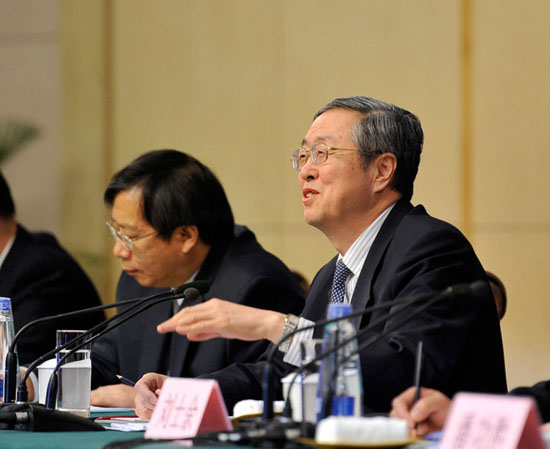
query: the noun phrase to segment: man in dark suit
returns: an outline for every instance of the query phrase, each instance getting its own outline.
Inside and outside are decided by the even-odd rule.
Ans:
[[[243,307],[275,310],[284,313],[300,313],[304,304],[304,294],[293,275],[282,262],[262,248],[251,231],[242,226],[235,226],[231,209],[222,186],[210,170],[193,157],[175,150],[161,150],[146,153],[114,175],[104,195],[106,204],[111,207],[111,219],[107,224],[115,239],[114,254],[121,259],[123,271],[117,290],[117,300],[146,296],[194,280],[207,280],[210,286],[209,291],[201,297],[184,303],[185,307],[219,296]],[[182,377],[193,377],[221,369],[235,362],[254,362],[265,350],[269,342],[218,339],[202,342],[193,342],[183,335],[159,335],[155,326],[173,316],[174,311],[172,302],[164,302],[147,310],[98,341],[93,347],[93,369],[92,382],[94,386],[105,385],[92,392],[92,405],[133,406],[133,389],[119,383],[117,374],[136,381],[147,372],[156,371]]]
[[[324,317],[329,302],[350,302],[355,310],[382,303],[390,304],[392,312],[410,297],[422,294],[435,295],[451,285],[487,278],[470,244],[455,227],[429,216],[422,206],[413,207],[410,203],[423,145],[423,132],[416,116],[396,106],[366,97],[335,99],[317,113],[299,149],[293,153],[293,163],[302,191],[302,203],[306,222],[322,231],[337,250],[339,255],[322,268],[313,280],[302,316],[297,322],[281,314],[254,311],[232,312],[240,318],[231,324],[208,319],[208,303],[181,312],[158,328],[163,332],[177,331],[193,338],[209,338],[212,332],[237,338],[266,338],[275,343],[296,326],[302,327]],[[450,394],[460,389],[479,391],[505,392],[506,385],[501,337],[494,303],[489,292],[482,297],[448,299],[435,304],[392,329],[404,316],[386,318],[360,340],[383,337],[360,354],[364,386],[365,411],[389,411],[392,398],[412,383],[416,343],[424,341],[423,385],[434,386]],[[254,364],[237,364],[207,376],[218,380],[228,408],[240,399],[261,397],[263,362]],[[163,385],[163,377],[152,374],[143,377],[137,385],[136,409],[141,416],[149,416],[157,400],[154,392]],[[279,351],[275,359],[275,377],[280,378],[297,365],[296,347],[301,339],[311,338],[313,332],[309,331],[294,337],[286,354]],[[365,315],[360,323],[363,329],[383,315],[387,310]],[[237,306],[225,304],[228,313]],[[256,333],[246,323],[255,323]]]
[[[42,317],[100,305],[99,297],[93,285],[77,263],[59,244],[54,236],[48,233],[29,232],[15,220],[15,207],[8,185],[0,172],[0,295],[11,298],[14,321],[16,331],[29,322]],[[102,311],[94,313],[43,324],[23,334],[19,340],[17,346],[20,363],[25,366],[55,347],[56,329],[89,329],[104,319],[104,315]]]

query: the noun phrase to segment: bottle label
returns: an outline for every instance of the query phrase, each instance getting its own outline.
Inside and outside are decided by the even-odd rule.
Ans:
[[[332,398],[332,402],[331,415],[336,416],[354,416],[354,397],[348,396],[336,396]]]
[[[4,394],[4,390],[3,386],[4,384],[4,380],[2,377],[0,380],[0,402],[3,402]]]

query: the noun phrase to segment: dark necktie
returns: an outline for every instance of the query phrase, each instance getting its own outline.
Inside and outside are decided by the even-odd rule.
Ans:
[[[331,303],[343,303],[344,299],[345,291],[345,284],[348,277],[351,272],[351,270],[344,264],[342,260],[337,261],[336,269],[334,275],[332,287],[331,298]]]

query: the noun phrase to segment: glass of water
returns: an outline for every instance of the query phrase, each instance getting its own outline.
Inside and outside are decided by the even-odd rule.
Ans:
[[[65,359],[58,372],[58,392],[56,409],[73,413],[85,417],[89,417],[91,382],[91,354],[90,345],[87,345],[75,351],[75,352]],[[74,340],[86,332],[85,330],[57,330],[57,345],[58,347]],[[80,341],[74,344],[70,344],[64,349],[57,353],[57,360],[58,362],[81,342]]]

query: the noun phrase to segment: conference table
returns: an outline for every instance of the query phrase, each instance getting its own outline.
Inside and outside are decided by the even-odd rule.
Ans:
[[[74,448],[83,449],[101,449],[108,445],[131,440],[144,439],[144,432],[127,432],[110,430],[102,431],[56,432],[29,432],[10,430],[0,430],[0,449],[70,449]],[[181,449],[182,445],[174,442],[151,441],[137,442],[131,448],[164,449]],[[399,446],[407,449],[432,449],[436,447],[433,443],[423,441],[406,446]],[[219,449],[227,446],[220,443],[201,442],[200,447],[207,449]],[[106,415],[99,413],[91,413],[93,418]],[[237,446],[246,449],[253,449],[253,446]],[[130,447],[125,444],[120,447]]]
[[[57,432],[28,432],[12,430],[0,430],[0,449],[70,449],[74,448],[83,449],[101,449],[110,444],[121,443],[121,447],[129,448],[123,441],[137,440],[130,448],[164,449],[181,449],[182,445],[174,442],[152,441],[137,441],[144,438],[144,432],[140,431],[127,432],[111,430],[101,431]],[[398,446],[407,449],[433,449],[437,447],[434,443],[423,441],[405,446]],[[91,418],[122,415],[133,413],[133,409],[128,411],[115,413],[109,412],[91,412]],[[215,442],[201,442],[195,445],[207,449],[219,449],[228,446]],[[253,447],[240,445],[244,449],[253,449]]]
[[[70,449],[74,448],[83,449],[100,449],[111,443],[120,442],[137,438],[143,438],[144,432],[120,432],[116,431],[92,432],[24,432],[9,430],[0,430],[0,449]],[[139,449],[182,449],[181,444],[159,442],[155,443],[148,442],[131,447]],[[429,449],[437,447],[427,442],[420,442],[403,447],[407,449]],[[228,446],[214,445],[202,445],[199,447],[207,449],[218,449]],[[244,449],[254,449],[250,446],[238,446]]]

